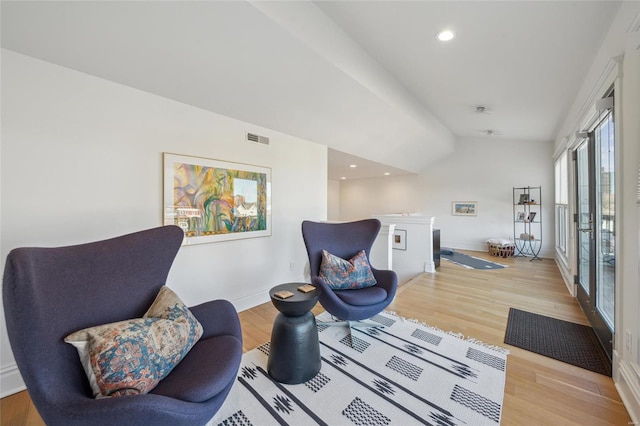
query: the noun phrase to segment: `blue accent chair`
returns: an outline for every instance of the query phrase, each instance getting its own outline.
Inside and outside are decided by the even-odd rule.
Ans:
[[[376,219],[368,219],[358,221],[342,223],[330,223],[306,221],[302,222],[302,232],[309,259],[311,279],[313,285],[320,289],[319,302],[330,314],[345,322],[351,326],[356,325],[353,321],[360,321],[370,318],[384,310],[394,299],[397,287],[397,276],[395,272],[390,270],[378,270],[371,267],[374,276],[377,282],[374,286],[360,289],[332,290],[325,281],[319,277],[323,250],[348,261],[359,252],[365,250],[368,260],[371,248],[377,236],[381,226],[380,221]]]
[[[221,406],[235,381],[242,356],[242,334],[237,312],[230,302],[223,300],[211,301],[189,308],[203,326],[204,334],[182,361],[148,394],[95,399],[75,348],[62,340],[69,334],[84,328],[143,316],[166,281],[169,271],[183,239],[183,232],[178,226],[164,226],[98,242],[58,248],[16,248],[7,257],[3,285],[3,302],[9,340],[20,372],[35,406],[47,425],[202,425],[208,422]]]

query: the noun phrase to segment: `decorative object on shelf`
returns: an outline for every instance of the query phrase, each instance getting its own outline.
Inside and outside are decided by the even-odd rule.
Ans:
[[[270,198],[271,168],[228,162],[212,159],[164,153],[164,221],[166,225],[175,224],[183,229],[185,236],[183,244],[207,243],[271,235],[271,213]]]
[[[477,216],[477,211],[478,203],[474,201],[454,201],[452,204],[452,215],[473,216]]]
[[[407,236],[407,231],[405,230],[399,229],[395,229],[393,237],[393,243],[392,248],[398,250],[407,250],[406,240]]]
[[[521,193],[520,196],[518,203],[518,205],[528,204],[529,202],[529,194],[527,193]]]
[[[539,256],[542,246],[542,221],[541,198],[541,187],[513,187],[514,246],[514,257],[531,257],[532,259],[542,260]],[[536,235],[541,236],[536,239]]]

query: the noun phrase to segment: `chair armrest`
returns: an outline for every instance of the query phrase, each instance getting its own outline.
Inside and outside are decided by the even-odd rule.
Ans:
[[[220,335],[233,335],[242,341],[242,333],[239,318],[234,306],[229,301],[220,299],[206,302],[189,308],[193,314],[201,324],[203,328],[203,334],[202,339],[204,339]]]
[[[384,288],[391,297],[394,297],[397,287],[397,275],[394,271],[390,270],[379,270],[371,267],[373,274],[376,279],[377,283],[376,285]]]

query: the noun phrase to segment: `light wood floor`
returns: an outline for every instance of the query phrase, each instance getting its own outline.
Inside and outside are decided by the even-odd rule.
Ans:
[[[531,261],[522,258],[512,259],[494,258],[485,253],[472,252],[473,255],[507,264],[508,269],[485,271],[471,270],[443,261],[436,274],[425,274],[400,287],[397,296],[390,309],[405,317],[414,318],[445,330],[459,332],[489,344],[507,347],[511,352],[507,361],[507,372],[502,420],[502,425],[629,425],[631,420],[621,401],[611,378],[503,344],[509,308],[512,307],[583,324],[589,324],[576,302],[568,293],[557,268],[553,260]],[[270,302],[240,313],[246,352],[270,339],[271,324],[277,312]],[[1,399],[1,425],[43,425],[26,391]],[[317,304],[314,313],[322,312],[322,308]]]

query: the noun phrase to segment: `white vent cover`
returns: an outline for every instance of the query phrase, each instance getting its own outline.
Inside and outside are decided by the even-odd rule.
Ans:
[[[247,133],[247,140],[253,142],[259,143],[265,145],[269,145],[269,138],[267,137],[251,133]]]

